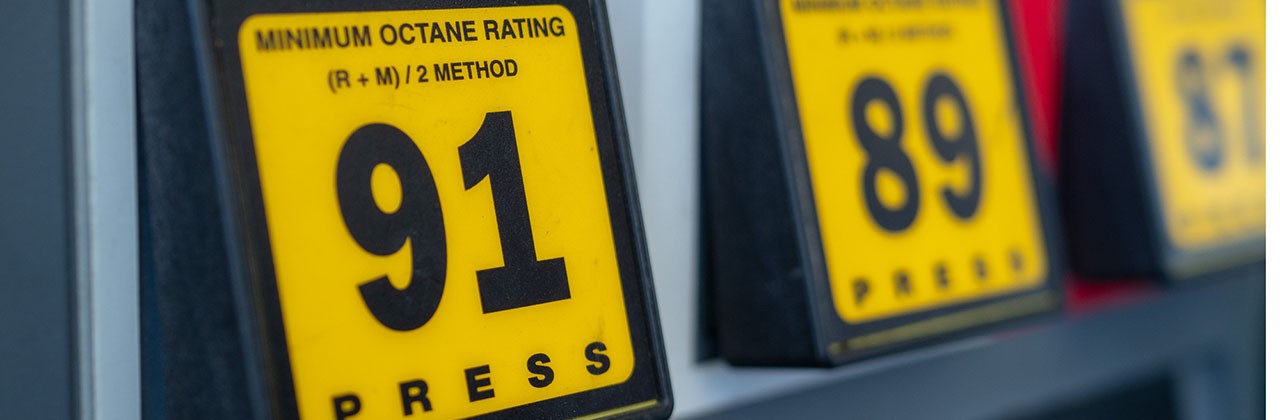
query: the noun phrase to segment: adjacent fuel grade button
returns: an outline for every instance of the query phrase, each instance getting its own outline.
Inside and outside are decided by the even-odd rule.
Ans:
[[[1066,77],[1062,170],[1073,257],[1081,274],[1097,276],[1151,275],[1172,281],[1204,276],[1235,266],[1261,261],[1265,228],[1264,97],[1264,3],[1255,1],[1155,0],[1071,2]]]
[[[317,419],[454,418],[491,415],[530,418],[669,414],[671,404],[625,140],[600,2],[469,2],[464,9],[441,4],[425,10],[345,10],[298,6],[288,2],[216,2],[207,10],[225,125],[220,143],[231,191],[237,253],[243,257],[251,305],[273,411],[279,416]]]
[[[705,2],[704,87],[704,141],[710,249],[721,351],[732,362],[748,364],[836,364],[1051,312],[1059,306],[1059,270],[1055,216],[1030,134],[1004,11],[1000,2],[852,2],[760,1],[749,7],[713,0]]]

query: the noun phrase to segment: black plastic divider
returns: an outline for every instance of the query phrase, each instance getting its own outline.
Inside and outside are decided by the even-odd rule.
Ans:
[[[251,418],[246,363],[236,316],[216,181],[197,63],[191,18],[186,1],[136,0],[136,21],[140,247],[143,417],[147,419]]]

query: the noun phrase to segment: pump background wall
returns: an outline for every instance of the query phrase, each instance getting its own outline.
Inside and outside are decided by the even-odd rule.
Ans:
[[[70,96],[69,27],[68,1],[62,0],[19,2],[0,2],[0,50],[7,56],[0,61],[0,193],[0,275],[0,379],[0,412],[7,418],[68,418],[78,406],[74,375],[76,323],[72,224]]]
[[[1078,399],[1159,372],[1174,375],[1179,409],[1185,419],[1259,418],[1262,410],[1263,267],[1256,267],[1215,279],[1069,315],[1064,321],[1032,329],[962,341],[833,369],[733,368],[707,355],[699,295],[697,86],[698,2],[685,0],[609,0],[610,12],[658,299],[673,382],[677,418],[1003,418]],[[0,2],[0,82],[0,191],[0,301],[0,408],[5,418],[135,418],[139,412],[137,303],[137,225],[127,216],[136,213],[132,44],[131,0]]]

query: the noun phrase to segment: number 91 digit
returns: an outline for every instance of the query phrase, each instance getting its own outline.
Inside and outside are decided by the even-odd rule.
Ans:
[[[427,162],[417,146],[405,132],[386,124],[370,124],[357,129],[348,139],[339,156],[337,170],[337,193],[341,214],[352,238],[369,253],[380,256],[392,255],[409,245],[412,255],[412,275],[405,289],[397,289],[385,274],[365,282],[358,289],[369,311],[383,325],[396,331],[412,331],[424,325],[434,316],[443,296],[447,258],[444,223],[439,192]],[[564,258],[536,259],[524,182],[511,112],[489,112],[476,134],[458,149],[466,189],[470,190],[486,179],[490,181],[504,266],[476,271],[482,313],[491,313],[567,299],[570,295]],[[376,205],[372,185],[374,167],[384,164],[394,170],[402,187],[401,205],[393,211],[385,212]]]

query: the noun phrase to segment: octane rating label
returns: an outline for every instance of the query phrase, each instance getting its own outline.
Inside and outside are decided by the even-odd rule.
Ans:
[[[1140,107],[1165,227],[1171,244],[1179,251],[1194,251],[1260,236],[1265,225],[1264,99],[1264,1],[1156,0],[1131,0],[1120,2]]]
[[[316,419],[455,418],[478,415],[622,383],[632,376],[635,360],[596,131],[576,21],[569,11],[557,5],[474,9],[255,15],[243,22],[238,36],[257,164],[291,372],[300,417]]]
[[[827,2],[781,0],[781,15],[834,306],[845,323],[856,324],[1042,287],[1048,279],[1048,264],[1025,129],[999,4],[995,1]]]

